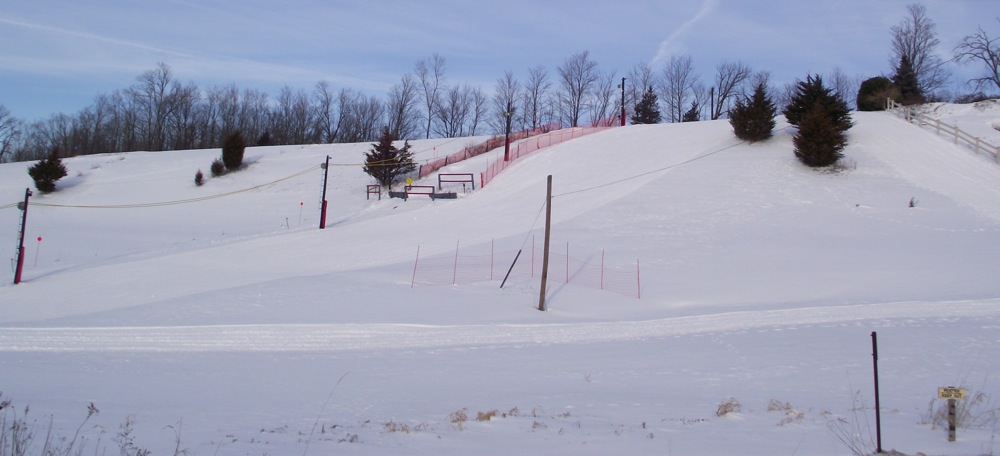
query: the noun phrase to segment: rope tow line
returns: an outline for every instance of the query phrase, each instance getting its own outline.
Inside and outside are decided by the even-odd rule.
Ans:
[[[167,206],[185,204],[204,201],[226,197],[241,193],[252,191],[265,187],[306,174],[320,168],[323,165],[316,165],[304,171],[273,181],[244,189],[213,195],[195,198],[181,200],[147,203],[143,203],[119,205],[70,205],[32,202],[31,205],[36,206],[68,208],[103,209],[118,209],[139,208]],[[0,206],[0,209],[16,206],[16,204],[5,206]]]
[[[741,141],[687,160],[671,165],[624,178],[614,181],[586,188],[566,192],[561,194],[553,195],[553,198],[586,192],[614,185],[641,177],[686,165],[732,148],[747,143],[747,141]],[[786,126],[776,130],[781,131],[790,127]]]

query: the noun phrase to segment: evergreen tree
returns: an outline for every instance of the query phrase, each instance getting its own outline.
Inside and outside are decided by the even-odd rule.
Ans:
[[[895,73],[892,78],[892,82],[899,91],[901,100],[900,103],[906,106],[925,103],[925,98],[920,88],[916,74],[912,65],[908,57],[903,55],[897,68]]]
[[[691,103],[691,107],[688,111],[683,114],[681,122],[695,122],[700,120],[700,107],[696,99]]]
[[[889,78],[882,76],[867,79],[860,85],[856,100],[856,103],[859,111],[880,111],[885,109],[886,100],[890,98],[897,102],[901,102],[900,92]]]
[[[829,88],[824,86],[821,77],[817,76],[807,76],[807,80],[798,82],[795,93],[783,112],[788,122],[793,125],[799,125],[805,114],[811,111],[818,102],[822,106],[827,117],[840,132],[846,131],[853,126],[850,114],[850,110],[839,94],[835,93]]]
[[[237,131],[230,134],[223,140],[222,149],[222,161],[228,171],[233,171],[239,169],[243,164],[244,153],[246,145],[241,133]]]
[[[772,100],[767,94],[764,84],[760,83],[756,87],[751,98],[744,100],[737,100],[734,107],[730,112],[729,119],[735,134],[740,139],[752,142],[765,140],[771,137],[773,129],[776,124],[774,118],[776,114],[776,108]]]
[[[387,189],[391,187],[396,178],[417,169],[407,140],[402,148],[396,148],[393,144],[395,138],[390,129],[385,127],[378,143],[372,145],[372,149],[366,153],[366,160],[363,170],[374,178],[381,185]]]
[[[657,96],[651,85],[649,86],[639,102],[635,107],[635,112],[631,119],[632,124],[652,124],[661,123],[662,117],[659,108]]]
[[[793,138],[795,156],[806,165],[812,167],[823,167],[833,165],[842,157],[842,151],[846,145],[846,138],[844,132],[839,129],[834,121],[828,116],[827,109],[822,102],[816,102],[810,110],[803,115],[798,126],[798,132]]]
[[[67,170],[61,161],[59,148],[56,147],[51,150],[49,157],[41,160],[34,165],[28,168],[28,174],[34,181],[36,188],[43,193],[50,193],[56,190],[55,184],[58,180],[67,175]]]

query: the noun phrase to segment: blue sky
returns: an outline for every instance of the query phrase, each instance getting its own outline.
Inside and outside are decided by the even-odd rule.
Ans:
[[[838,67],[847,75],[868,77],[889,72],[890,28],[907,17],[906,5],[919,0],[667,0],[571,1],[381,0],[190,1],[185,0],[134,1],[0,0],[0,102],[16,117],[35,121],[59,112],[72,114],[91,104],[95,96],[130,86],[138,75],[164,61],[178,80],[205,88],[232,83],[276,95],[284,85],[309,90],[320,80],[327,80],[335,90],[346,87],[381,96],[419,61],[436,53],[445,58],[447,82],[478,85],[491,94],[497,78],[508,70],[523,79],[530,67],[544,66],[554,78],[556,67],[577,52],[588,51],[602,72],[626,73],[639,62],[657,66],[674,54],[691,55],[702,80],[709,81],[718,62],[738,60],[772,74],[774,83],[791,82],[810,73],[828,74]],[[977,25],[998,36],[1000,0],[922,0],[942,42],[938,51],[946,61],[961,38],[976,31]],[[978,68],[951,66],[955,90]]]

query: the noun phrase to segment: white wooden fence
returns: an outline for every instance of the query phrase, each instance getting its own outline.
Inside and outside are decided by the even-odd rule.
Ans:
[[[925,115],[907,106],[903,106],[896,103],[891,99],[887,99],[886,107],[888,111],[900,114],[904,119],[921,127],[934,130],[936,134],[952,138],[955,144],[963,144],[973,149],[975,153],[989,156],[1000,165],[1000,146],[993,145],[960,129],[956,126],[949,125]]]

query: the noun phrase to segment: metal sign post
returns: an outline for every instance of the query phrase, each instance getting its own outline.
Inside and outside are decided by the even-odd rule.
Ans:
[[[948,386],[948,387],[938,387],[938,396],[942,399],[947,399],[948,403],[948,409],[947,413],[948,419],[948,441],[952,442],[956,441],[957,420],[957,400],[962,400],[966,399],[966,390],[963,388]]]

